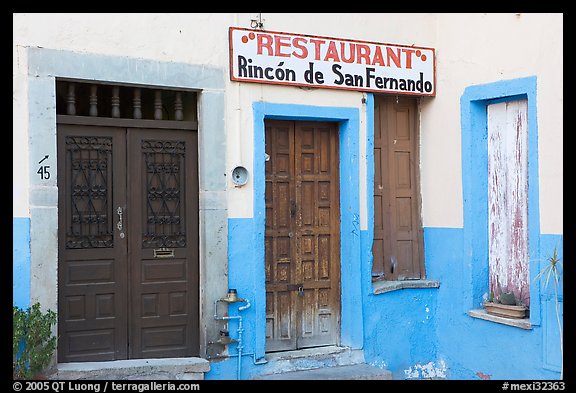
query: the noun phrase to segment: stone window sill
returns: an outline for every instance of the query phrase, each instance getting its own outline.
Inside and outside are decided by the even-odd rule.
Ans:
[[[373,294],[380,294],[402,289],[432,288],[439,288],[441,282],[432,280],[407,280],[393,281],[381,280],[379,281],[375,281],[372,283],[373,289]]]
[[[466,313],[471,317],[481,319],[497,323],[511,326],[523,329],[530,330],[532,329],[532,325],[529,318],[518,319],[510,318],[506,318],[493,315],[487,313],[485,309],[472,309]]]

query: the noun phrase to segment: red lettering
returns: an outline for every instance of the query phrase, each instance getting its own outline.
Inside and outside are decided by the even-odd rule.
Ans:
[[[290,37],[284,36],[280,36],[276,35],[274,36],[275,40],[275,55],[281,57],[290,57],[290,53],[282,53],[282,47],[289,47],[291,46],[290,41]]]
[[[385,62],[384,61],[382,53],[381,48],[380,46],[376,46],[376,48],[374,56],[372,61],[372,65],[378,64],[381,66],[386,66]]]
[[[325,43],[325,40],[310,39],[310,42],[314,43],[315,53],[315,60],[320,60],[320,49],[321,45]]]
[[[257,33],[257,54],[267,56],[289,57],[293,56],[299,59],[307,59],[310,55],[309,43],[314,44],[314,60],[362,64],[373,65],[384,67],[393,65],[397,68],[402,68],[404,64],[405,69],[412,69],[412,63],[413,55],[420,56],[420,52],[415,49],[374,45],[374,52],[368,44],[327,40],[284,35],[272,35],[264,33]],[[328,43],[323,59],[320,58],[325,44]],[[425,55],[421,55],[424,62]]]
[[[304,45],[308,41],[304,38],[300,37],[295,37],[292,42],[293,46],[301,51],[301,53],[297,55],[296,51],[293,51],[292,54],[295,57],[302,59],[306,58],[308,55],[308,51],[306,47],[306,46],[300,44],[301,41]]]
[[[403,52],[406,53],[406,69],[412,69],[411,62],[412,58],[412,54],[416,51],[412,49],[402,49]]]
[[[328,61],[331,59],[335,62],[340,62],[337,49],[334,41],[330,41],[324,61]]]
[[[346,63],[353,63],[355,59],[355,44],[351,43],[349,45],[350,51],[350,55],[347,59],[345,56],[345,43],[341,41],[340,45],[341,53],[341,60]]]
[[[357,63],[361,65],[362,61],[363,58],[365,60],[365,64],[371,64],[370,59],[370,49],[368,45],[362,44],[357,44],[356,46],[357,52],[356,50],[357,56]]]
[[[394,53],[392,48],[388,47],[386,48],[387,56],[387,62],[389,67],[391,65],[390,60],[392,60],[398,69],[401,67],[400,52],[400,48],[396,48],[396,53]]]
[[[272,49],[273,38],[271,35],[265,34],[258,34],[257,37],[257,54],[261,55],[264,47],[268,50],[268,55],[273,56],[273,47]],[[268,42],[264,42],[265,39]]]

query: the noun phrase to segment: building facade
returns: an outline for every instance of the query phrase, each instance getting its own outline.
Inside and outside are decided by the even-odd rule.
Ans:
[[[205,379],[249,379],[272,371],[272,357],[309,348],[344,348],[371,365],[390,370],[396,379],[559,379],[563,360],[555,305],[562,311],[563,295],[536,278],[555,249],[562,255],[563,239],[563,50],[563,14],[274,14],[13,14],[13,304],[24,308],[36,302],[58,312],[56,364],[127,359],[198,357],[211,361]],[[484,300],[510,292],[528,311],[524,318],[502,318],[485,313]]]

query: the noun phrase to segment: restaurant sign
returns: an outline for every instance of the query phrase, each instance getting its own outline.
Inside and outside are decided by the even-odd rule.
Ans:
[[[230,27],[229,32],[230,54],[230,77],[232,81],[353,90],[358,91],[391,93],[424,96],[432,96],[436,95],[435,74],[435,52],[434,48],[390,44],[335,38]]]

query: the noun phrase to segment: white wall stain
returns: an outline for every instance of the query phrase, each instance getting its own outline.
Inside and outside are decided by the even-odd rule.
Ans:
[[[404,370],[405,375],[406,379],[446,379],[446,372],[447,368],[444,360],[441,360],[436,363],[435,362],[431,362],[424,364],[416,364],[407,369]]]

